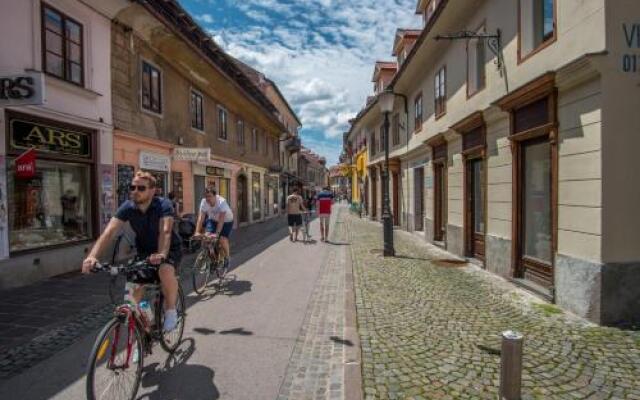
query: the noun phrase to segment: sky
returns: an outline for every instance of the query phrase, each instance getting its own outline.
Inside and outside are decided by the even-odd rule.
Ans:
[[[303,145],[327,158],[328,165],[336,164],[342,148],[342,133],[349,129],[348,121],[364,106],[366,99],[374,91],[371,79],[376,60],[390,60],[395,31],[399,28],[414,28],[420,26],[420,18],[415,15],[416,0],[178,0],[182,5],[225,51],[263,73],[277,84],[303,124],[301,132]]]

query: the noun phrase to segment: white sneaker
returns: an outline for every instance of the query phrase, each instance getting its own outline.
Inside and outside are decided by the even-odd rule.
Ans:
[[[176,328],[177,324],[177,313],[175,309],[170,309],[172,310],[166,310],[165,313],[163,327],[163,331],[166,332],[170,332],[174,330]]]

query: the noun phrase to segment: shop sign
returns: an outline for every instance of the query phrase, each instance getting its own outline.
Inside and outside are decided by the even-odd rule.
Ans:
[[[16,177],[19,179],[29,179],[33,178],[36,174],[36,153],[34,149],[29,149],[16,158],[15,161]]]
[[[210,148],[192,148],[180,147],[174,149],[173,158],[174,160],[179,161],[208,162],[210,158]]]
[[[425,179],[425,188],[428,189],[432,189],[433,187],[433,177],[431,176],[426,176]]]
[[[38,72],[30,72],[9,76],[0,76],[0,107],[22,105],[42,105],[44,102],[44,83],[43,74]]]
[[[206,174],[212,176],[225,176],[225,170],[222,168],[207,166],[206,169]]]
[[[91,158],[91,139],[90,134],[24,120],[14,119],[10,121],[10,144],[13,149],[29,149],[33,148],[38,151],[68,155],[86,158]]]
[[[153,170],[156,171],[169,172],[170,168],[170,157],[165,155],[160,154],[141,151],[139,158],[139,165],[141,169]]]

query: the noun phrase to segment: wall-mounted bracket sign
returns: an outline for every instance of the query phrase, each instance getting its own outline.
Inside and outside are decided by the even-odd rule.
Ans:
[[[174,149],[173,155],[173,159],[177,161],[208,162],[210,159],[210,148],[195,148],[179,147]]]
[[[170,157],[162,154],[153,153],[142,151],[140,153],[139,165],[141,169],[151,170],[165,172],[169,172],[171,163]]]
[[[85,132],[75,131],[71,129],[49,126],[45,124],[37,122],[19,119],[12,119],[10,122],[10,145],[12,149],[27,150],[33,148],[38,151],[78,157],[90,159],[92,157],[91,148],[91,135]]]
[[[39,72],[26,72],[21,74],[6,76],[0,76],[0,107],[8,106],[27,105],[42,105],[44,102],[44,83],[43,74]]]

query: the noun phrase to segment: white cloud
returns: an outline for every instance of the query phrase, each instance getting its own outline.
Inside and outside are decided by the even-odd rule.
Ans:
[[[205,14],[202,14],[195,17],[196,20],[209,24],[213,23],[214,21],[213,16],[210,14]]]
[[[354,117],[364,104],[367,96],[371,95],[373,86],[370,80],[375,61],[381,59],[391,59],[391,48],[397,27],[414,27],[420,25],[420,20],[415,15],[415,0],[382,1],[378,0],[298,0],[291,2],[280,0],[244,0],[237,2],[228,2],[246,15],[253,19],[256,23],[213,32],[214,39],[231,54],[259,70],[276,82],[302,121],[305,130],[321,131],[325,138],[324,143],[307,135],[303,137],[313,150],[336,161],[342,145],[338,139],[348,127],[348,120]]]

